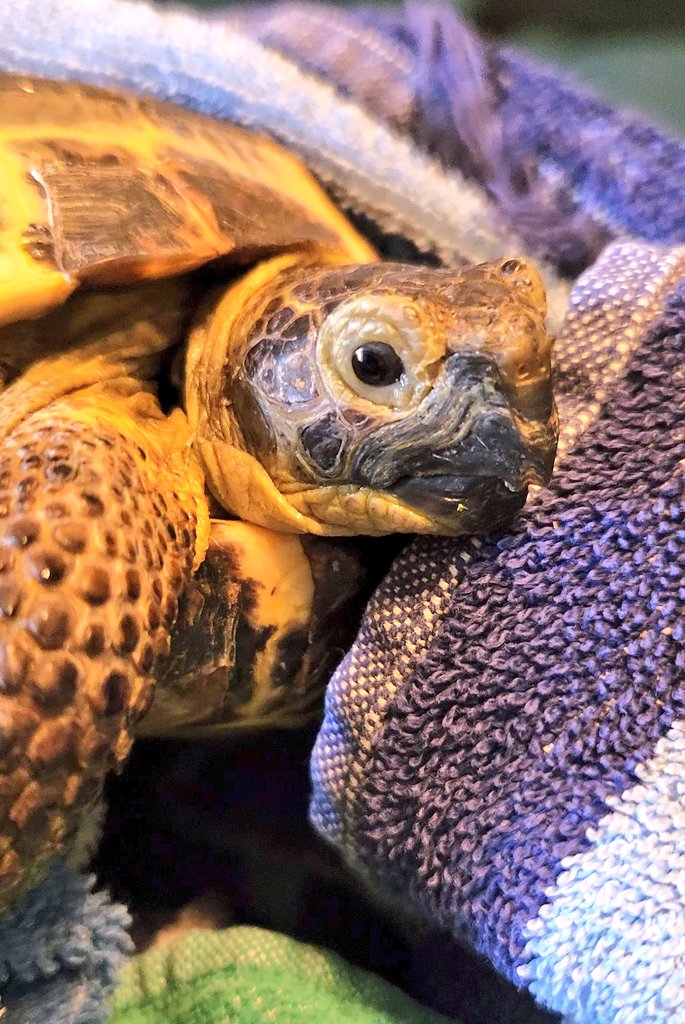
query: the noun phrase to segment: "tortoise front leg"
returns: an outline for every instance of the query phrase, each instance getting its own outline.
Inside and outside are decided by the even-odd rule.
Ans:
[[[164,418],[152,396],[141,392],[139,381],[119,380],[64,396],[15,423],[0,443],[0,910],[40,879],[52,858],[68,846],[99,793],[108,770],[121,766],[130,748],[132,727],[151,703],[155,668],[169,650],[169,630],[176,616],[178,598],[205,552],[208,521],[202,477],[190,449],[185,419],[179,412]]]
[[[300,727],[322,711],[324,685],[335,664],[352,641],[358,622],[367,581],[359,542],[281,533],[240,521],[213,521],[206,558],[181,597],[169,654],[160,662],[157,672],[158,682],[152,706],[135,731],[137,735],[207,737],[261,729]]]

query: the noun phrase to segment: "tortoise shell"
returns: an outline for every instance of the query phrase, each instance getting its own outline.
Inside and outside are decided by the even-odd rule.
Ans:
[[[265,136],[161,102],[78,84],[0,75],[0,325],[39,315],[64,300],[79,284],[116,285],[177,274],[225,256],[244,264],[281,250],[320,248],[346,251],[352,260],[368,258],[370,252],[296,158]]]

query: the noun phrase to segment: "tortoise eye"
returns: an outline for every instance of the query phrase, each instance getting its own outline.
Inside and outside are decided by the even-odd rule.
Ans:
[[[354,374],[361,382],[369,386],[378,387],[388,386],[399,381],[404,373],[404,364],[392,346],[386,343],[378,342],[372,342],[360,346],[353,352],[351,362]]]

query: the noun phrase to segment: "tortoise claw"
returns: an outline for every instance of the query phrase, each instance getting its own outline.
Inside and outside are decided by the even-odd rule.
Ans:
[[[66,849],[99,794],[107,772],[123,763],[131,743],[131,728],[152,701],[154,666],[169,648],[169,629],[175,617],[178,597],[192,574],[199,525],[191,502],[180,500],[172,469],[159,450],[144,444],[138,427],[130,415],[95,417],[92,406],[64,399],[26,418],[0,445],[0,909],[40,879],[53,857]]]

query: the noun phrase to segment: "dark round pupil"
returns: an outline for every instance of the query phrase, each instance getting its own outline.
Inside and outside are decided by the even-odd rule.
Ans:
[[[360,381],[370,386],[384,386],[394,383],[399,380],[404,371],[403,363],[395,351],[388,343],[374,342],[360,346],[355,350],[352,356],[352,367],[355,374]]]

